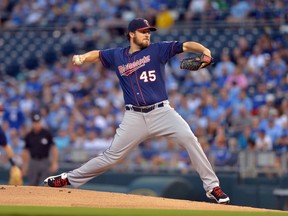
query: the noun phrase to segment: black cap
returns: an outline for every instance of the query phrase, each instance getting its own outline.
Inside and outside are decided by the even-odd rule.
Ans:
[[[41,120],[41,116],[40,112],[32,112],[31,117],[32,121],[35,122],[39,122]]]
[[[129,32],[133,32],[137,30],[144,30],[149,29],[151,31],[155,31],[157,30],[156,27],[152,26],[151,27],[149,23],[146,19],[140,18],[136,18],[134,19],[130,22],[128,26],[128,30]]]

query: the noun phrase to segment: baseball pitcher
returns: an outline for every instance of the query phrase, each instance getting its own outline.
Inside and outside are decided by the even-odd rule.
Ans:
[[[147,20],[140,18],[136,18],[129,23],[127,37],[131,45],[124,48],[117,48],[101,50],[96,50],[80,55],[73,55],[73,63],[76,65],[81,65],[86,62],[96,63],[101,62],[103,66],[114,70],[119,80],[123,93],[126,111],[122,121],[117,130],[110,147],[102,154],[92,159],[80,167],[67,173],[49,177],[45,179],[44,184],[51,187],[60,187],[71,185],[76,188],[84,184],[93,178],[103,173],[127,155],[134,148],[140,143],[149,138],[157,136],[164,136],[172,138],[181,145],[188,151],[192,164],[202,180],[207,197],[223,204],[229,203],[230,199],[221,189],[219,181],[197,139],[186,122],[169,104],[165,83],[165,65],[169,59],[178,54],[184,52],[202,53],[206,55],[202,58],[196,58],[197,62],[204,60],[196,69],[205,67],[212,62],[211,54],[209,49],[198,43],[189,41],[189,42],[168,41],[155,43],[150,43],[151,31],[157,31],[155,27],[149,25]]]

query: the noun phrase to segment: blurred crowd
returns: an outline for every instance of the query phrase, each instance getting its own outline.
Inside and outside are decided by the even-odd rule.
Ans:
[[[77,29],[82,21],[97,22],[101,26],[109,27],[110,26],[121,26],[135,17],[145,17],[150,23],[155,24],[160,28],[169,28],[176,21],[203,21],[226,20],[229,22],[244,22],[251,19],[259,22],[272,20],[276,22],[287,21],[288,17],[288,4],[287,0],[181,0],[177,1],[171,0],[91,0],[83,0],[2,0],[0,4],[0,26],[8,28],[27,26],[64,26],[71,23]],[[92,18],[87,21],[87,17]]]
[[[221,59],[208,68],[194,72],[179,70],[180,59],[186,54],[177,55],[167,65],[167,88],[170,103],[188,123],[198,139],[209,159],[216,166],[238,166],[238,151],[274,151],[277,156],[288,150],[288,49],[282,41],[267,34],[261,34],[251,45],[245,37],[239,37],[237,44],[232,50],[223,46],[219,51]],[[7,135],[9,143],[16,153],[17,163],[21,165],[21,152],[23,148],[23,136],[31,126],[30,113],[35,110],[40,110],[43,122],[55,135],[55,142],[60,152],[60,161],[71,162],[82,162],[102,152],[109,147],[116,129],[121,121],[124,110],[122,95],[117,77],[113,71],[103,68],[101,64],[85,64],[81,67],[73,65],[70,56],[61,56],[52,65],[40,60],[38,66],[32,70],[24,71],[16,76],[3,76],[0,82],[0,101],[6,108],[1,124]],[[66,25],[71,15],[69,24],[77,36],[83,31],[89,31],[89,25],[102,27],[112,25],[122,26],[134,16],[150,19],[160,28],[172,27],[174,22],[200,20],[225,20],[231,22],[247,19],[260,20],[273,20],[278,21],[287,19],[287,0],[263,1],[188,0],[178,1],[157,1],[99,0],[95,1],[75,0],[20,0],[8,1],[3,0],[0,4],[1,24],[3,28],[16,28],[25,25]],[[189,156],[186,151],[173,140],[158,138],[145,141],[122,163],[120,167],[136,169],[140,167],[151,170],[158,169],[179,169],[183,171],[191,169]],[[96,28],[98,42],[108,40],[120,32],[108,31],[101,38]],[[89,19],[80,19],[85,25],[79,25],[79,19],[89,15]],[[158,16],[166,11],[170,13],[163,16],[164,21]]]

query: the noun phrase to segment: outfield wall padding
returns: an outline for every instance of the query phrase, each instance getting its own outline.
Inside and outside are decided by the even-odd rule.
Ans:
[[[128,193],[134,194],[145,195],[161,197],[169,198],[184,199],[191,199],[193,192],[193,188],[190,182],[189,182],[183,178],[179,177],[140,177],[133,181],[128,187]]]

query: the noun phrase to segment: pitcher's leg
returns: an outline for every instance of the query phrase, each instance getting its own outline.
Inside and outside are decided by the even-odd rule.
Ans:
[[[216,187],[220,185],[218,178],[215,173],[200,144],[195,136],[191,130],[187,130],[186,133],[184,127],[182,133],[175,134],[175,140],[176,140],[183,146],[184,146],[188,153],[191,160],[192,165],[197,172],[198,172],[203,182],[203,186],[206,192]],[[178,141],[181,140],[180,142]]]
[[[70,183],[73,187],[77,188],[90,180],[95,177],[105,172],[120,160],[124,157],[135,147],[144,140],[146,139],[147,135],[147,131],[146,126],[141,113],[137,113],[130,111],[126,111],[122,122],[117,130],[111,145],[109,148],[100,155],[90,160],[79,168],[69,172],[68,175],[68,179]]]
[[[158,112],[151,113],[149,119],[154,122],[149,125],[152,127],[148,128],[154,132],[158,136],[167,136],[174,139],[177,143],[182,145],[187,151],[191,160],[192,165],[199,174],[203,182],[203,186],[206,191],[210,190],[219,185],[219,181],[213,169],[198,140],[195,136],[186,122],[175,110],[168,106],[157,110]]]

